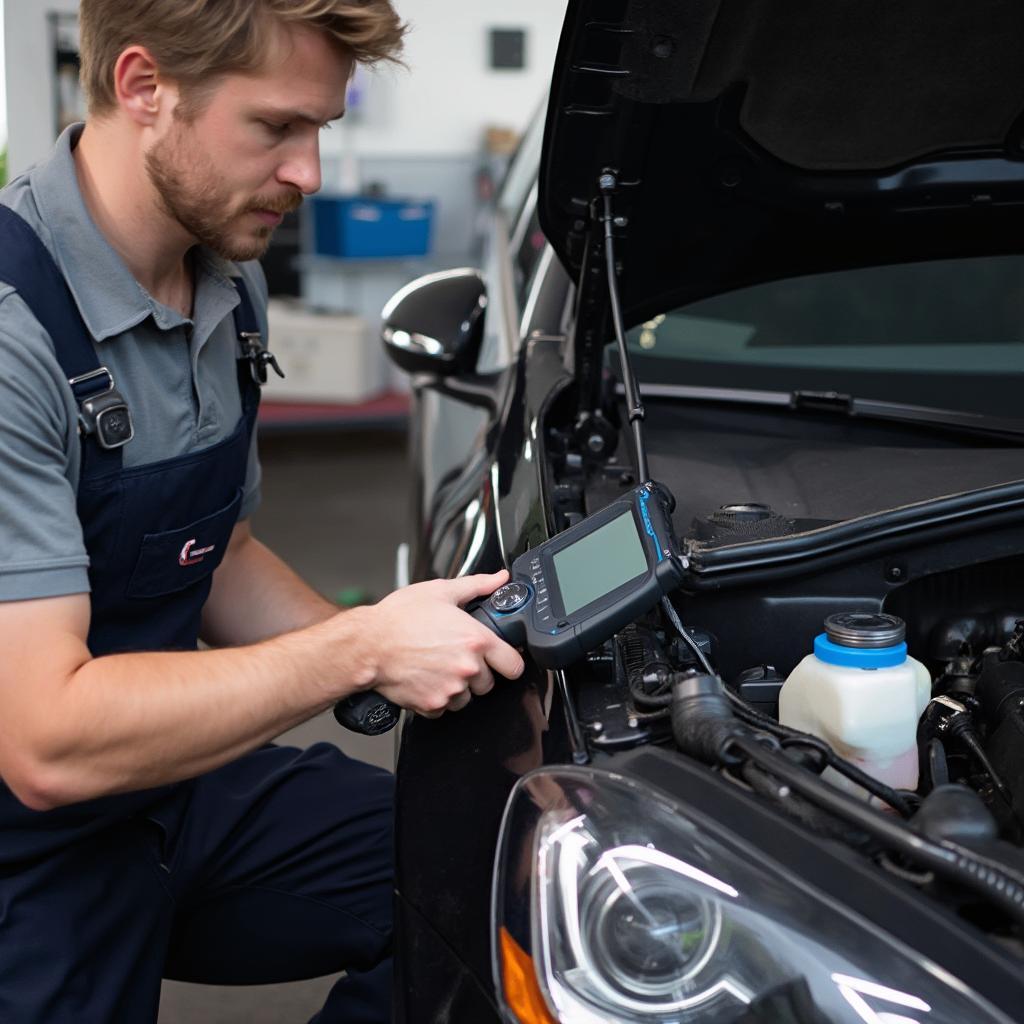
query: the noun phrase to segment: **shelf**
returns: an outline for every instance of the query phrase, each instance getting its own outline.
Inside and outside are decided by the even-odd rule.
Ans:
[[[295,257],[296,269],[308,271],[315,270],[332,272],[345,271],[353,271],[369,273],[382,270],[393,273],[398,272],[407,273],[411,278],[419,276],[434,267],[448,265],[439,262],[435,255],[392,257],[346,257],[304,252]]]
[[[261,403],[259,415],[260,434],[326,430],[358,431],[363,430],[405,431],[408,423],[410,400],[406,393],[388,392],[364,402],[353,404],[331,403],[302,403],[267,400]]]

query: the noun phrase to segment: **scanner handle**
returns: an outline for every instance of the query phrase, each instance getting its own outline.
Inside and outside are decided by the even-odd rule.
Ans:
[[[342,700],[335,705],[334,716],[338,723],[350,731],[369,736],[379,735],[390,731],[399,721],[401,710],[398,706],[373,691],[367,691]]]
[[[390,731],[398,723],[401,711],[399,707],[373,691],[367,691],[337,702],[334,709],[334,717],[340,725],[353,732],[369,736],[379,735]],[[477,620],[501,636],[494,622],[477,603],[465,609]]]

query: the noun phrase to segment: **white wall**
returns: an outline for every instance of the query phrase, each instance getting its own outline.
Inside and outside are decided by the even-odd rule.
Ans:
[[[345,151],[365,156],[406,156],[462,154],[478,151],[484,127],[492,124],[521,129],[543,94],[550,77],[566,0],[442,0],[395,0],[400,15],[413,26],[407,44],[408,71],[385,69],[368,76],[364,115],[360,123],[344,123],[324,136],[325,156]],[[10,170],[14,175],[49,152],[53,142],[54,107],[51,43],[47,17],[52,12],[76,11],[78,0],[4,0],[5,47]],[[521,28],[527,30],[527,68],[522,71],[493,71],[488,69],[488,28]]]
[[[478,151],[484,126],[495,124],[521,130],[540,101],[549,83],[567,0],[469,0],[396,0],[397,11],[412,26],[407,41],[407,71],[385,68],[368,75],[365,113],[359,123],[342,122],[334,132],[325,133],[324,148],[327,153],[347,147],[362,156],[459,154]],[[526,67],[523,71],[489,70],[489,28],[525,29],[527,33]]]
[[[9,176],[14,177],[32,163],[46,155],[53,147],[56,104],[54,84],[52,41],[48,17],[50,13],[75,12],[78,6],[77,0],[4,0],[4,26],[5,70],[9,156]]]
[[[6,98],[5,63],[3,22],[4,0],[0,0],[0,145],[6,145],[7,139],[7,107]]]

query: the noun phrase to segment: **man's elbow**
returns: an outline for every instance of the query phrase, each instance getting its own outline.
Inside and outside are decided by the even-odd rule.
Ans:
[[[21,752],[18,756],[6,758],[0,776],[17,800],[28,809],[37,812],[46,812],[78,802],[83,798],[73,787],[67,771],[59,766],[39,760],[26,752]]]

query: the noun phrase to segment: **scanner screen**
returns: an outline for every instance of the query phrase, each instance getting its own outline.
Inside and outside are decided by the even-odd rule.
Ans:
[[[564,613],[568,615],[638,577],[647,573],[648,564],[632,513],[626,511],[591,534],[553,555],[553,562],[564,605]]]

